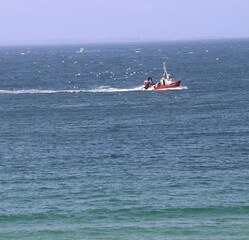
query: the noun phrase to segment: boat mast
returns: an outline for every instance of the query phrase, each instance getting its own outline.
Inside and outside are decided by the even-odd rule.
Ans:
[[[170,77],[170,73],[169,75],[166,68],[166,64],[167,63],[163,62],[163,67],[164,71],[163,76],[165,78],[169,78]]]

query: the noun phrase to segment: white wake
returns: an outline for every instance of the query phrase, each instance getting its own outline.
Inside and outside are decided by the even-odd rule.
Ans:
[[[101,87],[89,89],[60,89],[56,90],[50,89],[30,89],[10,90],[1,90],[0,88],[0,94],[46,94],[65,93],[90,93],[99,93],[118,92],[127,92],[144,91],[143,86],[140,86],[132,88],[115,88],[108,86],[101,86]],[[188,88],[183,86],[184,87],[171,88],[166,90],[179,90],[188,89]]]

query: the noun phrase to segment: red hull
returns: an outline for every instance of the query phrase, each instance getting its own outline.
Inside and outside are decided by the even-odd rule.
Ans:
[[[157,87],[154,87],[154,90],[162,90],[170,88],[175,88],[180,86],[181,82],[182,81],[177,81],[170,84],[166,85],[161,85]]]

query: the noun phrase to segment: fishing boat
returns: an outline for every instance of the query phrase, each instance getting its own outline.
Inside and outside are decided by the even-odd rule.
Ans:
[[[170,88],[175,88],[180,86],[181,82],[180,80],[174,80],[174,78],[170,77],[170,75],[167,71],[166,67],[166,63],[164,62],[163,61],[163,66],[164,72],[161,79],[160,78],[160,82],[154,83],[152,79],[152,77],[148,77],[144,82],[144,86],[143,89],[146,90],[166,90]]]

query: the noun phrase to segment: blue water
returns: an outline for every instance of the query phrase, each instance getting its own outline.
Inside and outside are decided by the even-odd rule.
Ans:
[[[227,41],[217,41],[87,45],[0,47],[0,235],[0,239],[157,239],[248,239],[249,233],[249,124],[249,40],[232,40]],[[161,77],[163,60],[167,63],[168,70],[176,78],[182,80],[182,88],[157,92],[140,90],[143,81],[147,75],[152,75],[155,81]],[[78,53],[80,47],[86,48],[84,53]]]

